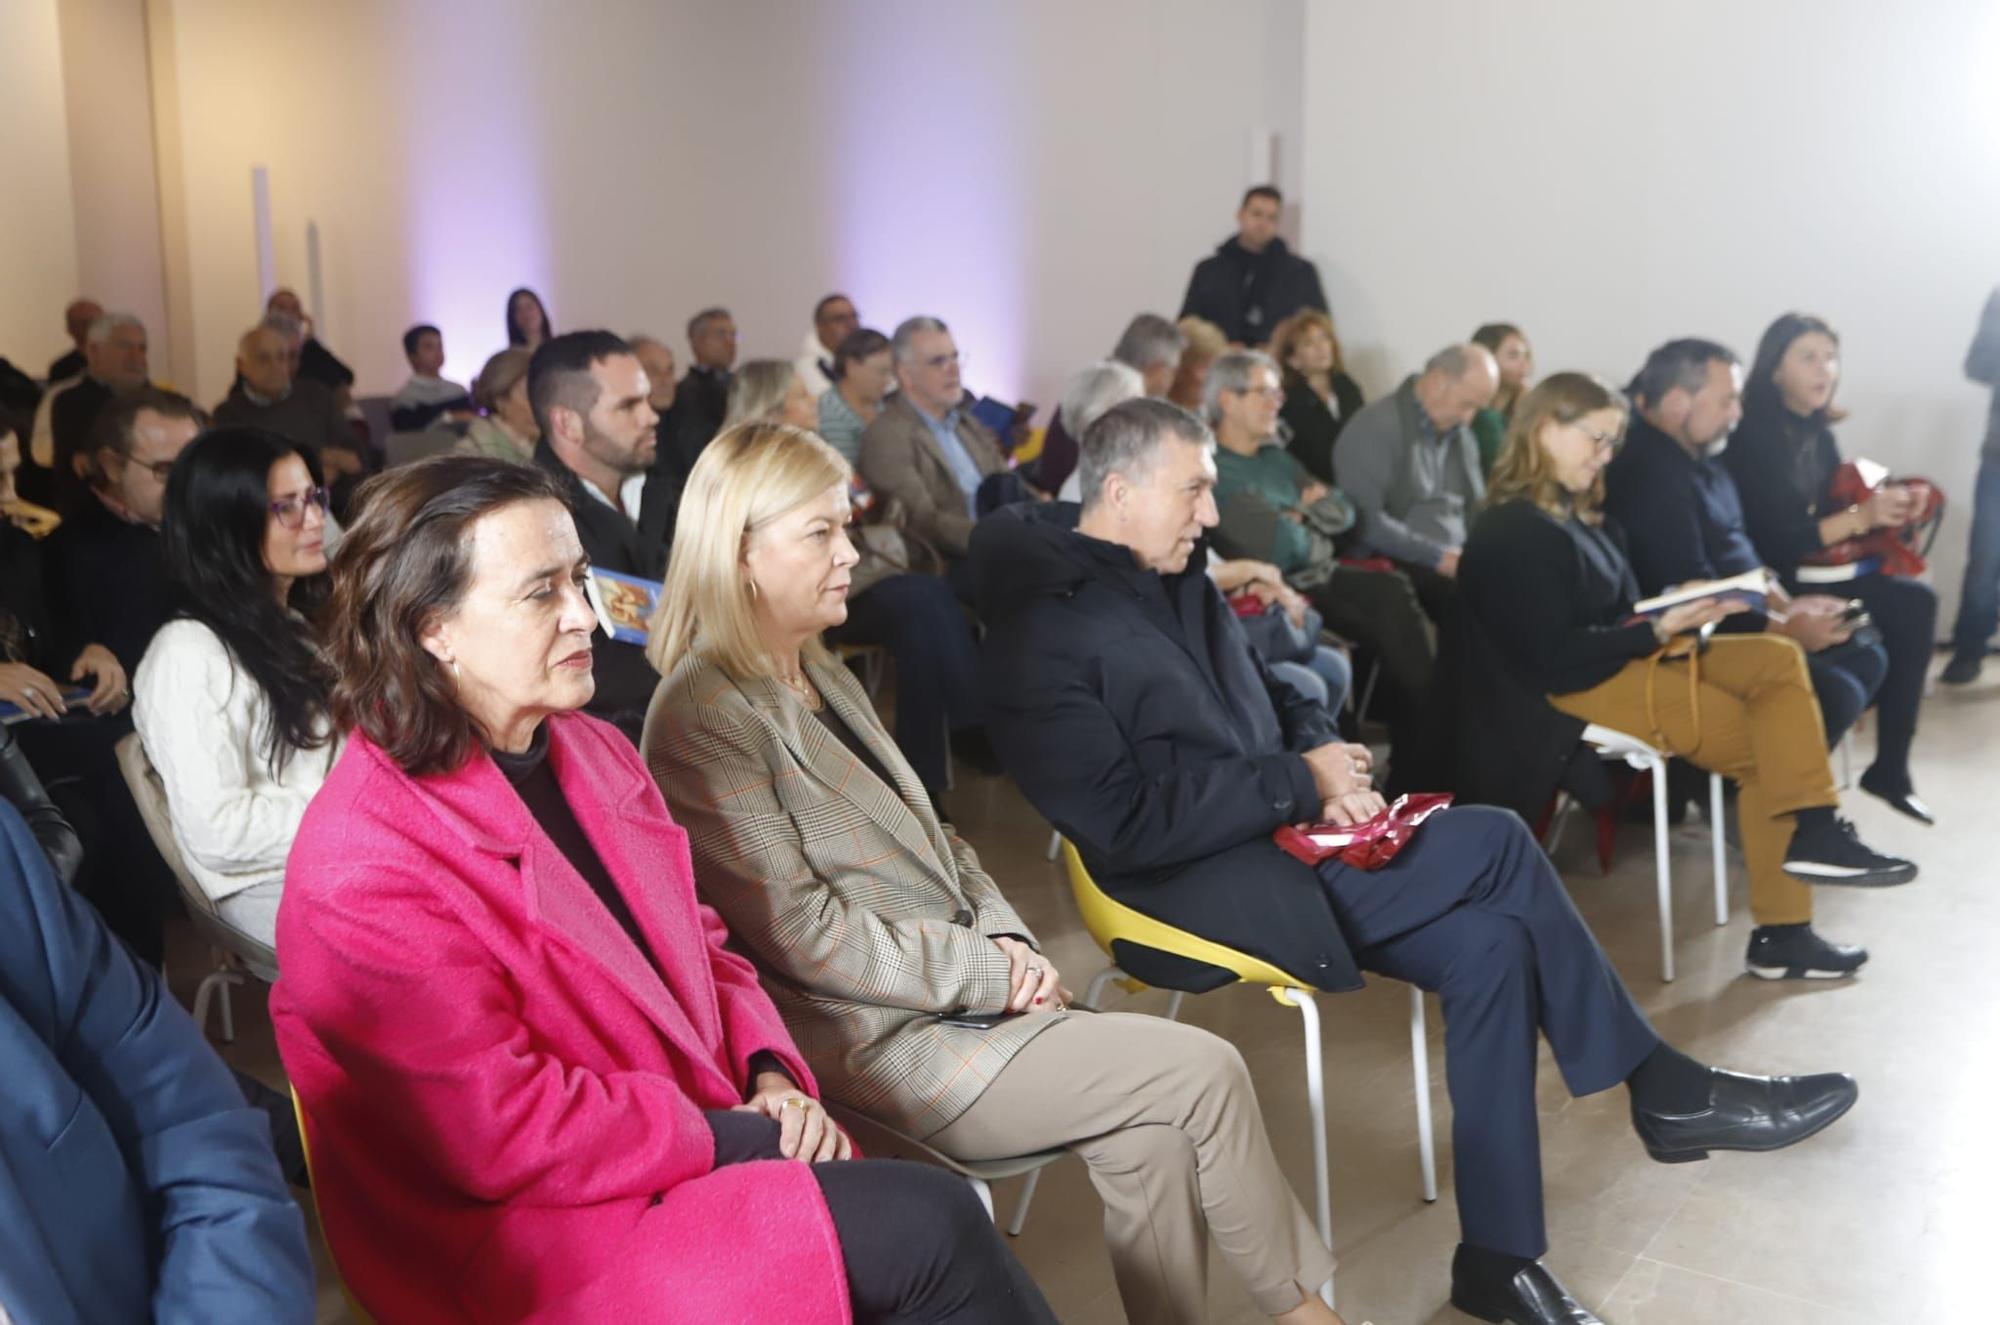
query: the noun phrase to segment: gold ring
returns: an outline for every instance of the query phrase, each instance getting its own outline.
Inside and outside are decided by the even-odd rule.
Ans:
[[[814,1102],[807,1098],[796,1096],[786,1098],[782,1106],[784,1108],[797,1108],[803,1111],[811,1110]]]

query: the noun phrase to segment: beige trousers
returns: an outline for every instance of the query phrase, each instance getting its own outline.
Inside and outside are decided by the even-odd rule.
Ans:
[[[1127,1319],[1152,1325],[1196,1324],[1206,1319],[1208,1244],[1212,1240],[1242,1278],[1259,1309],[1271,1316],[1296,1308],[1331,1277],[1337,1264],[1291,1190],[1273,1154],[1246,1066],[1234,1046],[1202,1030],[1150,1015],[1076,1013],[1045,1031],[1020,1050],[967,1112],[927,1140],[932,1147],[956,1158],[979,1161],[1065,1146],[1084,1160],[1104,1206],[1105,1236]]]

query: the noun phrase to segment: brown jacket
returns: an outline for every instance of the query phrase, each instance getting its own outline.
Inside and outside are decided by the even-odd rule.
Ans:
[[[967,508],[972,494],[962,491],[931,430],[914,405],[899,392],[891,396],[861,438],[860,470],[874,491],[900,504],[909,529],[952,558],[965,556],[974,521]],[[961,409],[956,434],[982,476],[989,476],[1006,468],[1001,448],[990,431]]]
[[[808,673],[829,706],[894,778],[887,786],[785,688],[768,678],[736,679],[694,651],[660,685],[648,714],[641,748],[677,822],[689,833],[698,889],[758,968],[767,989],[827,1096],[922,1140],[957,1119],[1025,1043],[1068,1013],[1025,1013],[985,1030],[942,1024],[938,1013],[1000,1011],[1009,995],[1009,962],[991,936],[1033,937],[966,844],[936,818],[922,785],[881,725],[861,685],[844,666],[807,663]]]

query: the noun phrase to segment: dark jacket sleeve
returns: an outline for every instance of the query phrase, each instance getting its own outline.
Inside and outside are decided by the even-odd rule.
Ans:
[[[145,1195],[155,1233],[154,1319],[218,1322],[311,1321],[314,1313],[314,1278],[302,1218],[274,1159],[267,1116],[249,1106],[227,1070],[155,973],[138,962],[73,891],[57,883],[13,809],[0,806],[0,995],[28,1020],[41,1026],[58,1061],[109,1125],[132,1180]]]
[[[1616,476],[1607,497],[1607,509],[1625,531],[1628,556],[1643,595],[1657,595],[1672,586],[1715,577],[1717,571],[1707,558],[1699,498],[1692,479],[1692,471],[1683,466],[1684,473],[1668,473],[1658,466],[1637,467]]]
[[[1567,535],[1553,523],[1538,516],[1524,501],[1490,511],[1476,525],[1461,568],[1461,586],[1467,605],[1494,644],[1536,685],[1548,693],[1564,693],[1563,676],[1611,667],[1652,654],[1659,646],[1650,623],[1598,627],[1584,620],[1577,555]]]
[[[1309,260],[1300,258],[1303,268],[1302,278],[1304,305],[1324,313],[1330,313],[1328,301],[1324,293],[1316,265]]]
[[[1322,703],[1298,690],[1275,674],[1263,658],[1252,649],[1251,657],[1283,731],[1286,750],[1301,753],[1340,739],[1337,723]]]
[[[1147,773],[1102,693],[1103,660],[1049,637],[1054,631],[1021,631],[1014,647],[995,654],[986,664],[989,728],[1002,761],[1040,813],[1115,873],[1150,871],[1203,859],[1316,813],[1319,802],[1309,768],[1297,754],[1285,753],[1175,762],[1167,772]]]

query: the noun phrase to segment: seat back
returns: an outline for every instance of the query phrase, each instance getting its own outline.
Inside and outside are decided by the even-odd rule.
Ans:
[[[301,1100],[295,1088],[290,1090],[295,1122],[306,1163],[308,1180],[312,1185],[315,1218],[319,1221],[322,1238],[327,1247],[330,1260],[335,1260],[331,1239],[327,1236],[324,1221],[320,1218],[317,1196],[319,1188],[317,1167],[315,1163]],[[362,1307],[347,1286],[346,1280],[340,1275],[336,1259],[334,1269],[354,1325],[373,1325],[373,1319]]]
[[[137,732],[122,737],[115,747],[115,757],[148,832],[158,852],[174,876],[193,925],[207,943],[237,957],[254,974],[269,984],[277,979],[277,959],[274,949],[234,928],[221,918],[214,901],[191,875],[174,835],[164,784],[145,751]]]
[[[1060,848],[1075,900],[1089,934],[1115,962],[1114,944],[1128,944],[1155,950],[1231,972],[1238,980],[1273,988],[1310,988],[1307,984],[1266,961],[1174,927],[1127,906],[1102,891],[1090,875],[1074,845],[1064,837]]]

